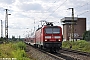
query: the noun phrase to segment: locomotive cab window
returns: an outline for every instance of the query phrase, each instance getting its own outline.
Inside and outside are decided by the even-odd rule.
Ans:
[[[59,34],[60,32],[60,28],[45,28],[45,33],[48,34]]]

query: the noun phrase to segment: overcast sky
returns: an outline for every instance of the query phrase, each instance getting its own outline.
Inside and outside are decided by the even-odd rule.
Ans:
[[[20,35],[22,37],[26,37],[27,34],[34,30],[34,25],[36,30],[38,28],[38,24],[40,27],[41,25],[40,21],[42,20],[51,21],[49,22],[54,22],[54,25],[58,25],[62,26],[61,23],[61,21],[60,20],[65,17],[71,17],[71,15],[72,11],[70,10],[66,10],[69,8],[74,8],[74,15],[76,18],[78,14],[78,17],[82,17],[87,19],[87,30],[89,30],[90,28],[90,0],[0,0],[0,20],[4,21],[3,22],[3,36],[5,36],[5,27],[4,29],[5,25],[5,9],[9,9],[8,14],[12,14],[8,16],[9,25],[8,23],[9,29],[9,37],[13,36],[12,35],[16,37],[18,37]],[[1,26],[0,25],[0,30],[1,31]],[[0,32],[0,37],[1,35],[1,33],[2,32]]]

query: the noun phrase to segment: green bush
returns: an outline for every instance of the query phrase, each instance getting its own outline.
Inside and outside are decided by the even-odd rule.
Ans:
[[[69,41],[65,41],[62,43],[62,47],[69,48],[71,43]]]
[[[72,45],[72,49],[75,50],[83,51],[86,52],[90,52],[89,48],[90,50],[90,42],[88,42],[84,40],[80,40],[78,41],[73,41],[75,42],[67,41],[63,42],[62,45],[63,48],[70,48],[70,43]]]
[[[12,56],[13,54],[14,58],[17,58],[19,60],[30,60],[30,59],[26,57],[26,55],[25,51],[26,47],[25,43],[23,43],[22,41],[14,44],[13,43],[13,47],[14,51],[12,51]]]
[[[29,60],[30,59],[26,57],[26,54],[24,50],[16,49],[18,50],[13,51],[12,54],[14,57],[15,58],[17,58],[19,60],[25,60],[25,59]]]
[[[21,42],[19,42],[18,45],[19,48],[22,49],[26,49],[26,47],[25,43]]]
[[[89,31],[85,31],[83,35],[83,39],[87,41],[90,41],[90,29]]]
[[[15,49],[19,49],[24,50],[26,49],[26,47],[25,43],[21,42],[17,42],[19,43],[13,44],[13,48]]]
[[[21,42],[12,42],[14,43],[10,42],[9,43],[3,44],[0,45],[0,58],[16,58],[18,60],[30,60],[27,56],[24,49],[26,48],[26,47],[25,43]]]

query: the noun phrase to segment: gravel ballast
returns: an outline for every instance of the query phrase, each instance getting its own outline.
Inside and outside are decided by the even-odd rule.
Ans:
[[[56,59],[40,51],[28,45],[27,44],[26,51],[26,52],[28,56],[31,60],[56,60]]]

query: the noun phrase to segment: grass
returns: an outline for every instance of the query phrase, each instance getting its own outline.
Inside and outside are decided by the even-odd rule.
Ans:
[[[18,60],[30,60],[27,56],[25,52],[26,46],[23,42],[19,42],[15,43],[9,42],[11,43],[1,44],[0,45],[0,58],[16,58]]]
[[[90,54],[90,42],[84,40],[80,40],[78,41],[73,41],[75,42],[67,41],[63,42],[62,45],[63,48],[70,48],[70,45],[72,45],[72,49],[75,50],[86,52],[89,52]]]

